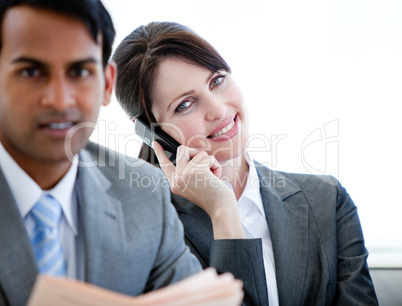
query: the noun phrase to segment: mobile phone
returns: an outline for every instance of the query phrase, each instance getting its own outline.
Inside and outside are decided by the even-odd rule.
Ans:
[[[152,127],[148,122],[146,115],[141,115],[135,119],[134,124],[135,128],[135,132],[148,146],[152,148],[152,142],[157,141],[163,148],[165,152],[168,157],[174,165],[176,162],[176,155],[177,149],[180,145],[178,142],[165,132],[162,129],[157,123],[152,123]]]

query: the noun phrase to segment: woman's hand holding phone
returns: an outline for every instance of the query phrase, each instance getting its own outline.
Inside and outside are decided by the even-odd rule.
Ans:
[[[169,182],[171,190],[174,194],[179,195],[194,203],[205,211],[210,216],[213,226],[215,239],[225,239],[246,238],[243,230],[237,208],[237,201],[234,193],[228,184],[221,180],[222,169],[216,158],[204,151],[199,150],[182,145],[177,149],[176,166],[170,161],[160,144],[155,141],[152,144],[162,170],[166,176]]]

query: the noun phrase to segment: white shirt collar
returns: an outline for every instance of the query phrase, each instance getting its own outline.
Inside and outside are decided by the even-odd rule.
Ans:
[[[14,160],[0,142],[0,165],[19,209],[22,218],[25,218],[35,204],[40,198],[42,194],[50,194],[60,203],[65,217],[75,235],[77,234],[77,222],[74,217],[72,204],[73,198],[73,191],[77,174],[77,166],[73,164],[70,167],[68,171],[56,186],[50,190],[43,191],[39,186]]]
[[[238,202],[240,203],[242,201],[246,198],[252,201],[258,208],[261,214],[265,217],[265,213],[264,209],[261,195],[260,190],[260,184],[259,179],[254,161],[250,158],[248,160],[249,165],[249,169],[248,174],[246,186]]]

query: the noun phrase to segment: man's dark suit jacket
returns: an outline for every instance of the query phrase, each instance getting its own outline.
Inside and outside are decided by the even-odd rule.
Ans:
[[[377,299],[366,261],[368,253],[365,247],[362,231],[356,208],[345,189],[333,177],[275,172],[255,162],[260,183],[262,199],[271,236],[275,263],[279,302],[281,306],[306,305],[322,306],[327,305],[378,305]],[[229,271],[244,282],[245,298],[243,302],[247,305],[268,305],[267,290],[263,261],[261,239],[221,240],[214,240],[211,220],[203,210],[181,197],[173,195],[173,202],[184,225],[186,242],[192,251],[197,256],[204,267],[213,266],[220,272]]]
[[[168,285],[201,270],[200,264],[185,245],[183,237],[183,227],[171,202],[169,188],[160,188],[160,179],[163,175],[160,170],[142,161],[136,161],[92,144],[80,153],[81,165],[78,170],[77,185],[79,196],[78,202],[81,228],[78,233],[83,235],[85,258],[85,281],[108,289],[133,296]],[[16,203],[3,174],[0,168],[0,305],[10,305],[14,306],[25,305],[32,289],[38,270],[26,230]]]

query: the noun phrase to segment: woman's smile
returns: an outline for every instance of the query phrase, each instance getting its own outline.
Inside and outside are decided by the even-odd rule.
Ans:
[[[215,129],[213,131],[207,138],[216,141],[225,141],[232,138],[236,136],[238,132],[238,128],[237,113],[232,119],[231,117],[228,124],[228,120],[226,120]],[[223,128],[221,127],[224,126]]]

